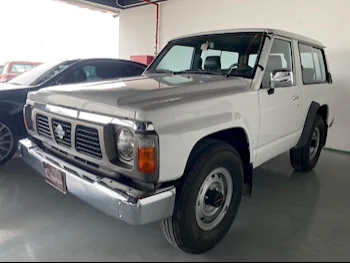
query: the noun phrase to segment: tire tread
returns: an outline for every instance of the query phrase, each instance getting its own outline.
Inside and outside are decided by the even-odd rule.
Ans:
[[[200,170],[205,160],[214,154],[223,151],[229,151],[235,155],[240,161],[242,163],[241,157],[237,151],[230,145],[226,143],[220,141],[214,142],[211,141],[207,146],[202,148],[193,161],[189,163],[185,170],[185,176],[181,180],[178,188],[183,190],[178,192],[177,201],[175,206],[180,207],[182,206],[181,200],[184,200],[183,195],[187,193],[186,189],[189,190],[196,179],[196,176]],[[160,223],[161,229],[166,238],[171,245],[178,249],[187,253],[194,254],[200,254],[207,251],[199,249],[188,248],[184,245],[179,236],[179,228],[176,224],[176,222],[179,222],[182,216],[182,212],[178,214],[175,214],[171,217],[164,220]],[[224,237],[213,240],[213,243],[216,243]],[[176,218],[174,221],[174,217]],[[243,175],[243,169],[242,172]]]
[[[304,146],[302,147],[292,148],[290,151],[290,160],[291,164],[296,171],[303,172],[308,172],[313,169],[316,164],[312,165],[310,160],[309,157],[309,143],[311,139],[312,134],[310,134],[308,139],[308,143]],[[312,132],[317,125],[321,125],[323,130],[323,136],[320,141],[321,147],[320,145],[321,148],[325,139],[324,136],[325,136],[324,131],[324,123],[323,119],[320,115],[316,115],[314,122]],[[320,148],[318,154],[315,158],[318,160],[320,153]]]

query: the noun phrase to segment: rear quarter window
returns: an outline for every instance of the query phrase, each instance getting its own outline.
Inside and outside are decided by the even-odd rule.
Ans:
[[[302,76],[304,84],[321,84],[327,82],[327,78],[326,63],[324,54],[324,50],[310,46],[309,45],[299,44],[299,48],[302,70]]]

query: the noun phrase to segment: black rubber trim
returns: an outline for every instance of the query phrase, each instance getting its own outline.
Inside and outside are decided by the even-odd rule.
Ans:
[[[244,171],[244,182],[243,197],[247,198],[251,198],[252,194],[253,182],[253,165],[254,164],[250,163],[246,165],[245,164]]]
[[[298,142],[296,147],[301,147],[305,146],[308,142],[312,129],[315,117],[320,106],[321,105],[316,102],[312,102],[309,109],[306,120],[304,126],[302,134]]]
[[[324,142],[322,146],[325,146],[327,142],[328,134],[329,124],[328,126],[327,122],[325,122],[325,137]]]

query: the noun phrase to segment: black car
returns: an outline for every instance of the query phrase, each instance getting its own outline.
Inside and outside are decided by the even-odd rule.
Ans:
[[[22,112],[27,96],[28,92],[51,86],[69,84],[88,82],[128,77],[139,76],[144,72],[147,66],[139,63],[125,60],[111,59],[78,59],[80,60],[58,61],[54,61],[43,64],[14,78],[8,82],[0,84],[0,165],[6,163],[13,155],[16,152],[18,140],[26,137],[27,133],[23,121],[23,116]]]

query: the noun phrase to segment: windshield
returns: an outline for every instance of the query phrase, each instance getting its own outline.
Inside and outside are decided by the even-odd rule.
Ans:
[[[250,78],[254,77],[257,59],[259,58],[260,48],[262,44],[263,33],[230,33],[228,34],[220,34],[200,36],[176,40],[169,43],[150,67],[147,73],[168,73],[179,74],[183,73],[202,74],[214,74],[230,76],[237,76]]]
[[[40,65],[14,78],[7,83],[11,84],[25,86],[31,86],[38,85],[51,78],[66,68],[74,62],[75,61],[51,61]]]

